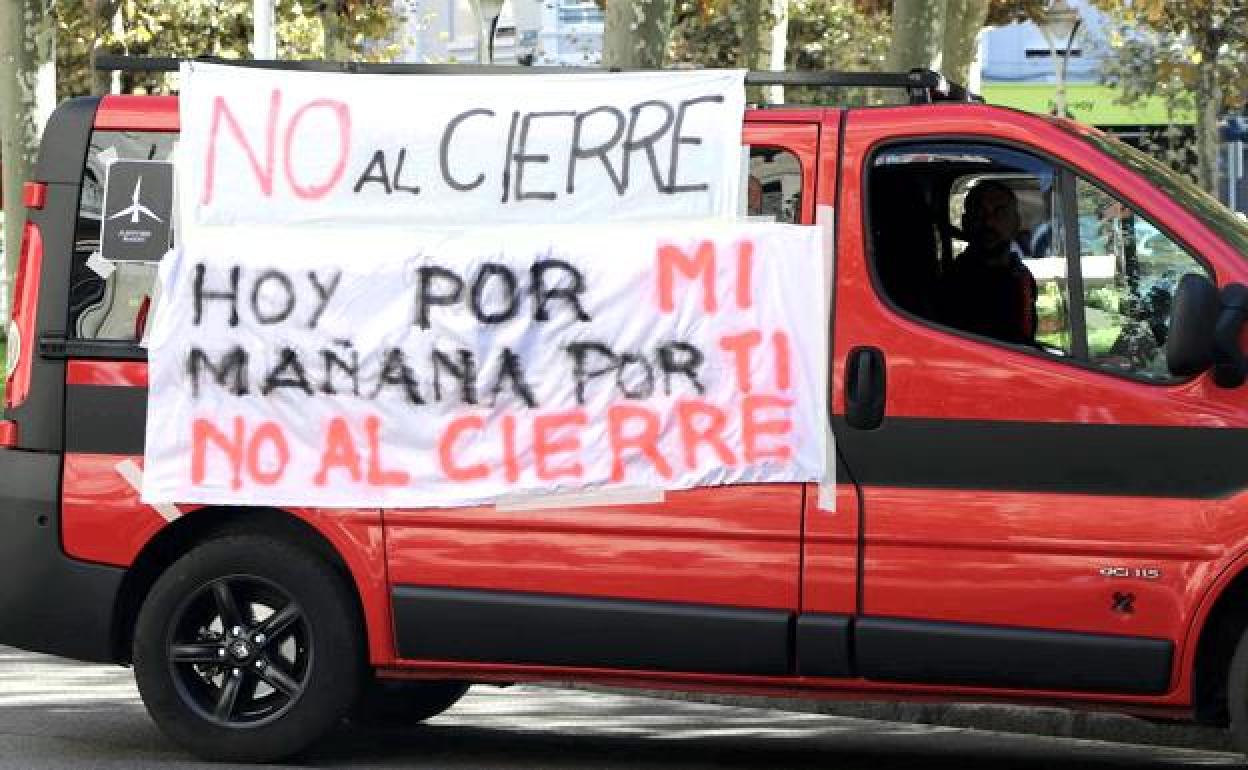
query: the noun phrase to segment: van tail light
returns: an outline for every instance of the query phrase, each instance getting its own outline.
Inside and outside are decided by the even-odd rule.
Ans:
[[[8,327],[7,346],[5,405],[10,410],[22,404],[29,394],[34,346],[34,335],[43,248],[42,236],[38,225],[28,220],[24,227],[14,296],[12,316]],[[0,444],[4,437],[0,427]]]
[[[0,420],[0,448],[12,448],[17,446],[18,442],[18,434],[17,423],[12,420]]]

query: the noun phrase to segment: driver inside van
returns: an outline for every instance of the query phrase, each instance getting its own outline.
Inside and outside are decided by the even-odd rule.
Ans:
[[[1034,345],[1037,324],[1036,301],[1037,291],[1035,279],[1023,262],[1024,252],[1018,241],[1021,231],[1021,219],[1017,197],[1011,188],[999,182],[988,180],[976,184],[965,197],[962,229],[968,245],[944,278],[945,322],[958,329],[1015,344]]]

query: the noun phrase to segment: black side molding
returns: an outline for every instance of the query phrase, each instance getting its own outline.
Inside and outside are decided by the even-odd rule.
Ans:
[[[603,599],[526,593],[406,586],[393,588],[394,624],[399,653],[402,658],[694,672],[769,675],[789,675],[791,614],[785,611],[614,599]]]
[[[1160,694],[1168,690],[1174,646],[1169,640],[885,618],[867,618],[856,620],[856,661],[859,674],[870,679],[919,683],[933,683],[1117,693]]]
[[[797,674],[804,676],[833,677],[843,678],[853,676],[851,656],[851,620],[849,616],[822,614],[803,614],[797,618],[796,638]]]

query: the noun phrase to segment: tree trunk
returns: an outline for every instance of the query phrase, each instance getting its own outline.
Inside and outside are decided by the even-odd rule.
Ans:
[[[603,52],[603,66],[609,68],[661,68],[665,62],[671,23],[673,0],[611,0],[607,4]]]
[[[889,68],[894,71],[907,71],[917,68],[940,70],[942,62],[946,15],[946,0],[893,0],[893,35],[889,58]]]
[[[941,71],[950,81],[966,86],[970,80],[970,70],[978,52],[978,36],[986,21],[991,0],[947,0],[947,7],[943,38]]]
[[[37,154],[39,136],[42,127],[40,122],[39,83],[43,70],[54,62],[55,27],[50,7],[42,0],[4,0],[0,5],[0,157],[3,167],[3,185],[5,274],[11,278],[15,275],[25,217],[22,201],[23,183],[30,179]],[[9,280],[10,293],[13,281]]]
[[[1218,52],[1221,42],[1216,34],[1207,34],[1202,46],[1202,58],[1199,68],[1199,77],[1197,89],[1197,110],[1196,129],[1198,168],[1198,181],[1201,187],[1215,197],[1219,196],[1219,116],[1222,106],[1222,96],[1218,68]]]
[[[759,63],[759,68],[774,71],[784,71],[786,67],[788,24],[788,0],[769,0],[773,23],[766,38],[768,43],[765,60]],[[766,103],[773,104],[784,104],[784,86],[771,86],[764,89]]]
[[[89,63],[91,70],[91,95],[100,95],[111,91],[112,72],[96,70],[95,65],[99,42],[105,29],[111,29],[115,18],[120,8],[120,0],[89,0],[91,4],[91,29]]]
[[[349,48],[344,37],[344,32],[340,14],[341,8],[341,0],[330,0],[323,4],[320,15],[323,29],[324,47],[324,59],[331,61],[347,61],[350,57]]]

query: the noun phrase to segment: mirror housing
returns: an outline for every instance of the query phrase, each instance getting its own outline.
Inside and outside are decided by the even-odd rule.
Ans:
[[[1221,309],[1213,332],[1214,382],[1221,387],[1232,388],[1242,385],[1248,377],[1248,359],[1245,355],[1240,341],[1245,320],[1248,319],[1248,288],[1241,284],[1233,283],[1223,288],[1220,298]]]
[[[1168,369],[1173,376],[1186,378],[1199,375],[1214,365],[1215,329],[1218,325],[1221,305],[1217,288],[1206,276],[1196,273],[1187,273],[1179,282],[1173,300],[1169,330],[1166,340],[1165,352]]]

